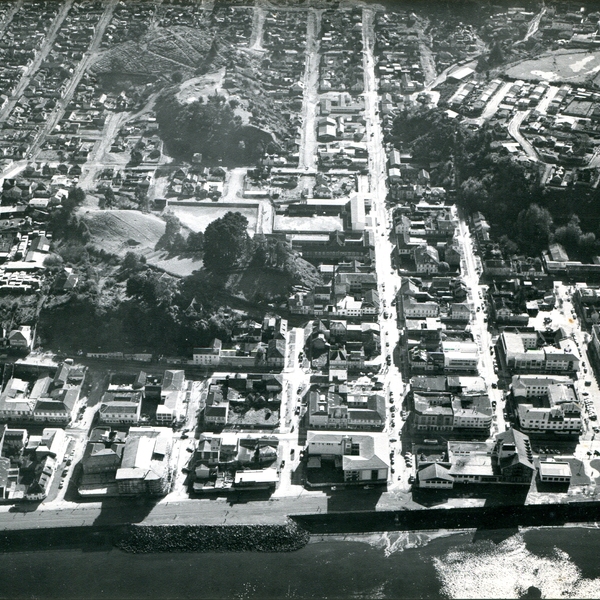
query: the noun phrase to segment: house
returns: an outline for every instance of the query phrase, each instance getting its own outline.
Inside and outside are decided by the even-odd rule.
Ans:
[[[387,436],[379,433],[367,434],[342,434],[330,432],[315,432],[309,431],[307,437],[308,467],[309,471],[308,480],[310,485],[310,469],[319,468],[323,462],[333,463],[334,469],[340,471],[340,482],[348,484],[383,484],[387,482],[389,469]]]
[[[21,326],[17,329],[11,331],[8,335],[8,343],[11,348],[28,350],[31,349],[33,340],[32,334],[32,330],[30,326]]]
[[[414,259],[417,273],[429,274],[438,273],[440,264],[439,254],[436,248],[429,245],[421,245],[414,249]]]
[[[454,479],[446,468],[436,463],[427,466],[418,473],[418,488],[439,489],[451,489],[454,483]]]
[[[6,384],[0,396],[0,421],[5,422],[27,422],[33,420],[33,409],[36,402],[29,397],[29,386],[28,382],[13,376]]]
[[[204,411],[204,422],[205,426],[214,428],[223,427],[227,422],[229,414],[229,402],[221,400],[211,397],[211,393],[209,393]]]
[[[268,344],[266,357],[267,363],[272,366],[282,368],[284,367],[286,350],[286,343],[284,339],[271,339]]]

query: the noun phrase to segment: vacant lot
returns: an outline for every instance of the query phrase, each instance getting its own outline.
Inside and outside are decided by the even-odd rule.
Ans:
[[[165,223],[161,218],[132,210],[116,210],[112,211],[87,211],[82,215],[89,228],[92,237],[91,242],[100,248],[110,253],[124,256],[130,249],[140,253],[150,250],[154,250],[157,242],[164,233],[165,229]]]
[[[600,51],[594,52],[583,50],[560,50],[555,52],[544,54],[537,58],[520,62],[507,69],[506,73],[510,78],[529,80],[561,81],[575,83],[581,83],[594,81],[598,78],[600,70]]]
[[[331,216],[305,217],[296,217],[276,216],[274,220],[273,231],[292,231],[296,232],[311,231],[322,232],[343,231],[343,223],[341,217]]]
[[[199,204],[192,206],[179,206],[169,205],[169,211],[179,218],[183,226],[195,232],[204,231],[209,223],[224,216],[228,212],[239,212],[248,219],[248,234],[254,235],[257,223],[257,208],[253,207],[247,208],[235,208],[220,206],[217,204]]]

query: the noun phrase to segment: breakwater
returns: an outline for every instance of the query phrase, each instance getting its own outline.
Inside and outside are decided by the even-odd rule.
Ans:
[[[177,552],[291,552],[304,547],[310,539],[310,533],[291,520],[283,525],[230,525],[214,526],[192,525],[173,525],[147,526],[143,525],[72,527],[46,529],[14,530],[0,532],[0,552],[23,552],[35,550],[52,550],[80,548],[86,552],[103,551],[115,547],[130,553]]]
[[[226,526],[178,525],[154,526],[134,525],[123,527],[114,533],[113,543],[117,547],[127,552],[137,553],[162,552],[288,552],[300,549],[308,543],[310,534],[292,521],[284,525],[234,525]]]

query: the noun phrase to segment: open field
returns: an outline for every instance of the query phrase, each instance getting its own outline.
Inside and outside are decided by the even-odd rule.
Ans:
[[[179,206],[169,205],[169,211],[173,213],[181,222],[183,226],[195,232],[204,231],[209,223],[224,216],[228,212],[239,212],[248,219],[248,234],[254,235],[257,224],[258,212],[256,207],[244,208],[236,208],[219,206],[218,204],[199,204],[196,206]]]
[[[568,50],[564,49],[542,55],[535,59],[522,61],[508,68],[505,72],[507,76],[517,79],[530,80],[540,80],[577,83],[595,82],[599,81],[600,65],[600,51],[592,52],[585,50]]]
[[[274,219],[273,228],[274,231],[295,231],[299,232],[304,231],[324,232],[339,231],[343,231],[343,223],[341,218],[336,216],[300,217],[290,217],[277,215]]]
[[[99,248],[111,253],[124,256],[130,250],[140,253],[151,250],[153,251],[156,244],[165,231],[165,223],[161,218],[131,210],[115,210],[111,211],[87,211],[82,215],[89,228],[91,235],[91,242]]]

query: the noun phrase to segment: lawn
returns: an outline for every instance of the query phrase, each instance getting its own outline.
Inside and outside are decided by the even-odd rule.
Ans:
[[[585,50],[568,50],[564,49],[550,53],[544,54],[535,59],[524,60],[506,69],[505,74],[511,78],[529,80],[541,80],[561,82],[580,83],[595,81],[599,77],[600,67],[600,51],[592,52]]]

